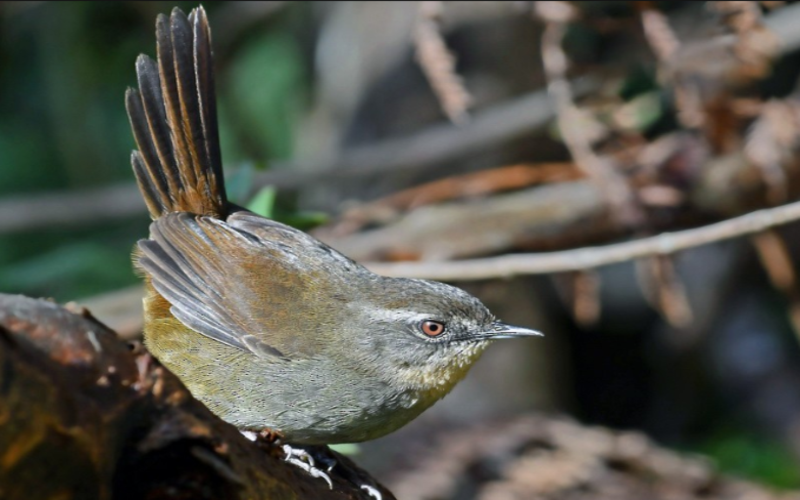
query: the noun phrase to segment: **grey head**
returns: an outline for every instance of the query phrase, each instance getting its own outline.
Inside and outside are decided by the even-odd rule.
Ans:
[[[424,390],[438,387],[446,391],[466,374],[468,369],[493,340],[542,335],[537,331],[508,325],[499,321],[480,300],[459,288],[438,282],[415,279],[381,277],[365,271],[372,276],[360,294],[361,300],[352,302],[350,308],[353,313],[353,323],[363,326],[357,348],[365,354],[363,361],[367,365],[381,364],[394,374],[398,385]]]

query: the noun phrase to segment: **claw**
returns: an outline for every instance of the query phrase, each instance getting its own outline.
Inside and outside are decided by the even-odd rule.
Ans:
[[[315,467],[315,461],[313,457],[305,450],[300,448],[295,448],[287,444],[283,444],[282,448],[286,456],[285,460],[290,462],[290,459],[294,459],[304,461],[311,467]]]
[[[312,477],[321,478],[326,481],[328,485],[330,490],[333,490],[333,486],[332,481],[329,475],[325,472],[317,468],[312,467],[308,470]]]
[[[258,436],[257,434],[251,431],[245,430],[240,430],[239,432],[247,439],[252,442],[256,441],[256,440]]]
[[[360,484],[360,488],[366,491],[368,495],[377,500],[382,500],[382,496],[380,492],[375,488],[369,485],[365,484]]]
[[[332,481],[329,475],[324,471],[316,467],[314,458],[305,450],[298,448],[294,448],[287,444],[283,444],[282,448],[285,454],[284,460],[306,471],[313,477],[325,480],[331,490],[333,489]]]
[[[323,479],[332,491],[333,483],[328,473],[338,464],[336,459],[328,450],[328,454],[322,453],[317,453],[315,459],[313,446],[310,451],[302,448],[295,448],[288,444],[283,444],[282,449],[285,455],[284,460],[302,469],[308,473],[313,477]],[[362,490],[370,497],[376,500],[382,500],[382,495],[376,487],[362,482],[363,478],[357,473],[348,467],[340,470],[351,483],[358,486]]]

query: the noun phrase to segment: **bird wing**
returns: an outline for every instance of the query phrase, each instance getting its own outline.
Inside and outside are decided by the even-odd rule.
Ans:
[[[222,343],[263,356],[277,356],[282,358],[311,357],[320,349],[316,333],[322,328],[330,328],[337,311],[337,296],[342,301],[347,294],[332,291],[332,284],[339,282],[336,271],[329,273],[332,261],[320,257],[336,252],[304,233],[279,223],[244,212],[232,214],[228,221],[185,213],[171,213],[152,223],[150,239],[139,241],[138,266],[148,274],[154,287],[171,305],[172,314],[192,330]],[[319,296],[330,298],[323,308],[314,306]]]

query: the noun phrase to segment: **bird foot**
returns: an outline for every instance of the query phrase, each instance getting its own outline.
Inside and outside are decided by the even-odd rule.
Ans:
[[[333,489],[332,479],[329,475],[338,464],[337,474],[341,477],[365,491],[368,496],[376,500],[382,500],[382,495],[374,483],[363,477],[363,473],[359,473],[346,463],[339,462],[331,451],[326,447],[310,446],[306,448],[293,447],[287,444],[281,445],[285,455],[284,460],[306,471],[313,477],[323,479],[328,484],[329,488]]]
[[[282,448],[285,454],[284,460],[306,471],[313,477],[325,480],[331,490],[333,487],[332,481],[328,473],[336,464],[335,460],[327,467],[326,472],[316,466],[316,462],[311,453],[304,449],[300,448],[295,448],[287,444],[283,444]]]

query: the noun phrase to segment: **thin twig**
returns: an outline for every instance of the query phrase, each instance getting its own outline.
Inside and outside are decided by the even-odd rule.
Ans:
[[[449,50],[442,36],[439,25],[443,5],[441,1],[420,1],[414,34],[414,39],[418,61],[437,97],[443,110],[452,123],[463,124],[467,122],[469,118],[467,111],[472,99],[461,78],[455,71],[455,57]]]
[[[677,52],[680,47],[680,42],[677,36],[672,29],[666,16],[659,11],[652,8],[646,8],[641,13],[642,24],[645,37],[656,56],[662,62],[670,60]]]
[[[479,259],[445,262],[366,263],[365,265],[376,273],[388,276],[401,276],[450,281],[478,280],[519,275],[544,274],[589,269],[655,255],[668,255],[699,246],[759,232],[769,228],[800,220],[800,202],[794,202],[778,207],[760,210],[705,226],[611,245],[544,253],[518,254]]]
[[[674,68],[680,66],[675,63],[676,56],[681,48],[681,43],[671,26],[669,20],[666,15],[659,11],[647,1],[645,8],[641,12],[641,20],[645,38],[660,64],[661,79],[668,79],[674,95],[677,118],[684,127],[690,129],[696,129],[702,127],[706,122],[706,114],[702,102],[702,98],[696,84],[690,78],[689,82],[676,73]]]
[[[632,225],[640,220],[642,215],[635,202],[635,198],[631,189],[625,178],[616,169],[612,162],[596,154],[592,147],[591,140],[578,124],[583,113],[576,107],[571,86],[567,78],[569,60],[562,46],[568,23],[574,16],[573,8],[565,2],[537,2],[535,8],[538,15],[545,23],[541,41],[542,59],[548,84],[548,90],[555,103],[557,111],[556,117],[563,141],[576,163],[607,197],[613,214],[617,220],[625,226]]]

